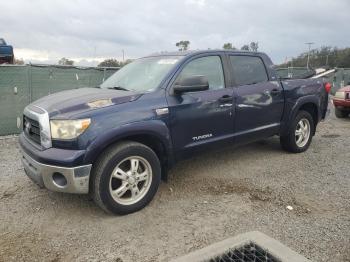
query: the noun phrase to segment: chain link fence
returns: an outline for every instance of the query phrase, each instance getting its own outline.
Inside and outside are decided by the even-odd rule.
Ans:
[[[332,93],[335,93],[338,89],[348,85],[350,85],[350,68],[338,68],[336,72],[329,77],[328,80],[331,84],[332,82]]]
[[[21,131],[22,114],[24,107],[33,101],[50,94],[64,90],[86,87],[94,87],[98,86],[111,75],[119,69],[117,68],[83,67],[48,65],[37,65],[32,64],[22,66],[4,65],[0,66],[0,135],[16,134]]]
[[[284,79],[291,78],[297,78],[301,77],[307,73],[308,71],[309,73],[309,69],[305,67],[290,67],[286,68],[276,68],[277,75],[282,78],[286,78]]]

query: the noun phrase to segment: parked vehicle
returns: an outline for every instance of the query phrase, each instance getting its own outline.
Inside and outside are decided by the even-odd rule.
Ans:
[[[3,63],[12,64],[14,63],[14,57],[13,48],[11,45],[7,45],[4,39],[0,38],[0,64],[5,64]]]
[[[24,168],[28,176],[41,186],[54,191],[73,193],[90,194],[98,205],[105,210],[117,214],[127,214],[141,209],[147,205],[155,195],[162,178],[166,180],[168,171],[177,161],[191,156],[197,152],[229,144],[234,145],[247,143],[279,134],[282,147],[289,152],[297,153],[304,152],[309,146],[318,124],[326,115],[328,100],[328,94],[324,83],[318,79],[302,79],[281,81],[277,77],[271,61],[267,55],[261,53],[207,50],[205,51],[168,53],[141,58],[123,67],[108,79],[98,88],[84,88],[60,92],[40,99],[27,106],[24,111],[23,122],[23,131],[19,138],[23,155],[22,160]]]
[[[336,117],[340,118],[344,118],[350,115],[350,83],[348,83],[348,86],[346,86],[338,90],[332,100],[335,108],[335,113]]]

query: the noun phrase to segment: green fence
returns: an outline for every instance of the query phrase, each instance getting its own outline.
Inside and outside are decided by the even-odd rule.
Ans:
[[[89,68],[65,66],[32,65],[18,66],[0,66],[0,135],[5,135],[19,133],[21,129],[22,114],[24,107],[34,100],[49,94],[64,90],[85,87],[94,87],[99,85],[111,75],[119,69],[117,68]]]
[[[297,78],[302,76],[308,72],[309,71],[308,68],[304,67],[290,67],[286,68],[276,68],[277,75],[282,78]]]
[[[332,93],[335,93],[338,89],[347,85],[350,85],[350,68],[338,68],[335,73],[331,75],[327,78],[330,83],[332,83]]]

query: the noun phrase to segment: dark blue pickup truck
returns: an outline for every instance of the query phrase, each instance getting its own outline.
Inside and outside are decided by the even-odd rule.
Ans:
[[[260,53],[215,50],[205,51],[168,53],[145,57],[134,61],[118,71],[108,79],[98,88],[85,88],[60,92],[40,99],[25,107],[23,118],[23,131],[19,138],[24,168],[27,175],[39,185],[54,191],[85,194],[89,193],[98,205],[105,210],[117,214],[125,214],[137,211],[147,205],[155,195],[162,178],[166,180],[167,172],[178,160],[189,157],[200,151],[222,146],[243,144],[276,135],[280,137],[282,148],[290,152],[298,153],[307,150],[315,133],[317,125],[325,116],[327,111],[329,86],[321,80],[311,79],[281,80],[277,77],[271,61],[267,55]]]

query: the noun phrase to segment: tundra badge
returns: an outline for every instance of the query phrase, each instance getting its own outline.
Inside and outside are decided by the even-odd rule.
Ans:
[[[212,137],[212,134],[210,133],[208,134],[206,134],[198,136],[192,137],[193,141],[197,141],[208,138]]]

